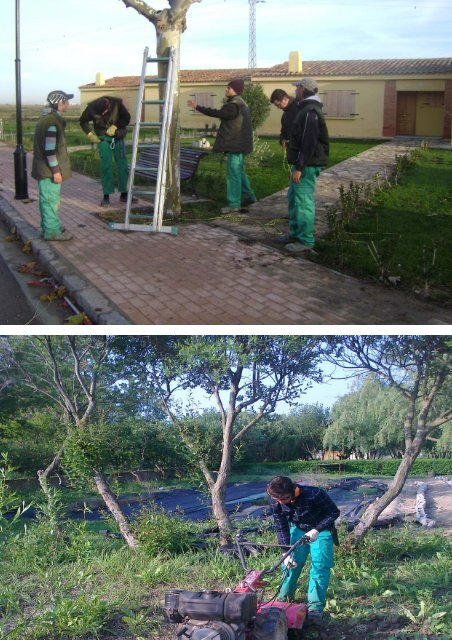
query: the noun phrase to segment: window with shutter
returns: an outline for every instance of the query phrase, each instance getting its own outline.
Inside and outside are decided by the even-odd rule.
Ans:
[[[216,94],[211,94],[207,92],[198,92],[191,95],[191,96],[198,105],[203,107],[214,108],[214,98]],[[195,112],[196,115],[203,115],[199,113],[197,113]]]
[[[359,94],[352,90],[333,90],[319,94],[320,97],[323,103],[323,111],[326,117],[335,118],[352,118],[358,115],[355,111],[355,96]]]

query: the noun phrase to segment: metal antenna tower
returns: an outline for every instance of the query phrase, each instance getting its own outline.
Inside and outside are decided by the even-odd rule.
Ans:
[[[266,0],[249,0],[249,53],[248,68],[251,69],[256,68],[257,63],[256,58],[256,2],[263,2]]]

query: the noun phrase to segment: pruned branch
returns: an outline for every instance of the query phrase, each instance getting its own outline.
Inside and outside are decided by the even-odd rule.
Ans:
[[[171,9],[155,10],[142,0],[121,0],[127,8],[132,8],[142,15],[154,25],[156,29],[163,30],[171,25],[178,23],[181,25],[181,31],[185,31],[185,20],[186,14],[189,8],[193,3],[203,1],[201,0],[168,0]]]

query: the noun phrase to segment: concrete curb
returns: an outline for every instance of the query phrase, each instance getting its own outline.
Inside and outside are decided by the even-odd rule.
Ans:
[[[0,194],[0,215],[4,222],[11,227],[15,227],[16,233],[23,242],[31,241],[33,256],[43,265],[53,278],[66,287],[75,301],[96,324],[115,325],[129,325],[134,323],[126,316],[102,293],[86,280],[82,274],[73,267],[66,259],[62,257],[52,248],[51,244],[42,239],[39,232],[23,219],[18,211],[5,199]]]

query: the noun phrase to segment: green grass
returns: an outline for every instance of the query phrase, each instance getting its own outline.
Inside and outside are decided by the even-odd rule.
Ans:
[[[262,152],[258,149],[257,153],[263,158],[258,166],[253,161],[253,155],[247,160],[246,169],[249,178],[258,199],[266,197],[287,187],[289,182],[289,169],[282,150],[276,138],[261,138],[258,144],[264,147]],[[199,166],[197,182],[197,189],[201,195],[208,197],[213,201],[210,205],[206,205],[207,210],[226,204],[226,163],[224,154],[212,154],[202,160]],[[342,161],[378,144],[376,140],[331,140],[329,167]],[[213,144],[213,139],[208,140]]]
[[[449,150],[424,150],[415,165],[410,167],[395,187],[378,193],[367,208],[362,207],[359,217],[346,227],[343,238],[332,237],[319,241],[316,248],[319,255],[319,261],[323,264],[358,275],[376,278],[392,276],[400,278],[400,287],[411,289],[440,301],[450,298],[452,282],[452,157]],[[380,258],[373,259],[369,247],[372,241]]]
[[[12,640],[34,640],[110,638],[117,635],[129,639],[173,639],[175,628],[162,622],[162,607],[165,591],[172,588],[192,590],[232,588],[244,574],[238,560],[220,555],[215,539],[201,538],[209,541],[207,549],[162,554],[153,549],[132,552],[119,540],[101,537],[84,524],[65,523],[58,532],[43,521],[3,541],[0,563],[0,613],[0,637]],[[448,592],[451,567],[451,541],[441,532],[407,527],[371,533],[360,547],[352,550],[345,543],[345,531],[341,532],[342,545],[337,551],[327,602],[327,637],[357,640],[362,638],[393,639],[416,638],[445,639],[452,622]],[[279,557],[276,550],[267,550],[248,562],[250,568],[262,569],[270,566]],[[268,521],[268,527],[261,535],[251,534],[256,541],[275,543],[273,527]],[[279,570],[271,579],[265,594],[269,599],[278,589]],[[187,523],[186,530],[196,537],[209,523]],[[306,574],[304,570],[299,583],[298,600],[305,600]],[[179,534],[161,518],[159,526],[168,536]],[[302,638],[316,637],[306,628]],[[262,521],[245,523],[262,526]]]

